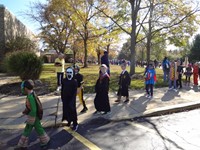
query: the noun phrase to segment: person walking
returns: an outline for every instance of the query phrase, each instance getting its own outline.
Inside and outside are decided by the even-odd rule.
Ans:
[[[83,109],[79,112],[83,113],[87,111],[88,109],[86,106],[86,105],[83,95],[83,85],[84,81],[83,80],[83,76],[80,72],[80,67],[79,66],[75,64],[74,67],[75,76],[74,77],[77,82],[78,86],[77,90],[77,94],[79,98],[79,100],[83,106]]]
[[[168,82],[169,80],[169,75],[170,67],[170,63],[167,57],[166,56],[162,62],[163,76],[163,78],[164,82]]]
[[[184,74],[186,76],[185,80],[185,84],[186,86],[190,86],[190,78],[192,74],[192,65],[191,64],[187,64],[189,65],[187,66],[185,71]]]
[[[21,85],[21,89],[22,93],[27,95],[26,100],[26,107],[24,111],[23,110],[23,114],[27,116],[27,119],[25,128],[19,141],[17,145],[14,149],[16,150],[27,149],[28,147],[28,145],[29,137],[33,128],[35,128],[35,129],[39,136],[41,149],[42,148],[45,148],[48,144],[50,140],[49,136],[47,135],[42,126],[40,121],[42,118],[43,112],[42,105],[39,99],[33,90],[34,86],[34,82],[31,80],[24,80]]]
[[[177,63],[177,68],[178,78],[176,82],[177,82],[176,85],[177,83],[177,88],[181,89],[182,87],[182,80],[183,68],[182,64],[180,60],[178,60]]]
[[[65,62],[64,55],[60,53],[58,56],[59,57],[55,59],[54,67],[55,66],[56,67],[57,79],[57,91],[60,91],[61,87],[61,84],[64,77],[64,72]]]
[[[101,64],[105,64],[107,67],[107,72],[110,77],[110,67],[109,63],[108,52],[106,51],[104,51],[104,54],[101,58]]]
[[[145,85],[146,89],[146,93],[147,93],[146,97],[150,99],[153,97],[153,88],[156,81],[156,72],[152,63],[150,63],[147,68],[145,75],[145,83],[146,87]]]
[[[173,90],[172,89],[175,91],[177,91],[177,87],[176,80],[178,79],[177,64],[175,61],[172,61],[170,66],[169,79],[169,90]]]
[[[110,80],[109,76],[107,72],[107,66],[104,64],[103,63],[100,67],[100,75],[95,85],[95,91],[96,95],[94,101],[94,105],[96,110],[94,114],[106,114],[110,112],[111,110],[110,106],[108,93],[109,91],[109,80]]]
[[[118,103],[122,102],[121,101],[121,97],[124,96],[126,98],[124,102],[124,103],[128,103],[129,101],[129,93],[128,89],[130,85],[131,79],[129,74],[127,70],[126,69],[126,62],[124,59],[121,64],[121,67],[122,71],[119,77],[119,81],[118,84],[119,86],[117,94],[118,98],[115,102]]]
[[[195,86],[199,85],[198,84],[198,80],[199,68],[197,62],[195,62],[193,66],[193,81]]]
[[[76,101],[77,87],[77,82],[74,78],[74,70],[70,67],[69,66],[66,70],[66,78],[63,79],[62,83],[61,94],[61,98],[63,105],[63,112],[62,121],[66,121],[65,120],[68,122],[67,125],[68,126],[70,127],[72,122],[73,122],[73,125],[72,130],[76,131],[78,128],[77,116],[76,105]]]

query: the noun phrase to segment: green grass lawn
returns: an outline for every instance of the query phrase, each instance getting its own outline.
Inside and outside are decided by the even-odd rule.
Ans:
[[[80,73],[83,74],[84,78],[84,92],[87,93],[93,93],[94,91],[94,86],[98,77],[99,69],[99,65],[89,65],[89,67],[87,68],[82,68],[82,65],[80,65],[81,69],[80,68]],[[57,81],[56,76],[55,68],[53,64],[44,64],[43,70],[41,75],[40,78],[43,81],[48,82],[50,86],[49,87],[51,91],[54,91],[55,90],[57,85],[56,84]],[[110,91],[117,91],[118,87],[118,82],[119,76],[121,72],[121,67],[116,65],[111,65],[110,68],[111,72],[110,81]],[[132,79],[130,88],[133,89],[144,89],[144,80],[142,77],[142,76],[144,72],[144,68],[142,68],[136,67],[136,74],[141,78],[136,79]],[[166,84],[164,84],[162,79],[163,75],[163,73],[161,69],[156,69],[157,77],[157,82],[155,86],[156,87],[163,87],[168,85]],[[66,67],[70,66],[72,64],[66,64]],[[130,67],[127,67],[127,70],[130,71]]]

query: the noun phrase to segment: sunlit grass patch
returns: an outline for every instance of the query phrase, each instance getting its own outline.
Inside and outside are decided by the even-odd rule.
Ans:
[[[87,93],[94,93],[94,87],[97,80],[99,76],[99,65],[90,65],[86,68],[83,68],[82,64],[79,64],[80,68],[80,73],[83,74],[84,78],[84,92]],[[54,91],[55,90],[57,86],[56,82],[57,82],[55,69],[54,64],[44,64],[42,73],[40,79],[43,81],[48,83],[50,91]],[[122,71],[120,66],[116,65],[111,65],[110,68],[111,75],[110,76],[110,87],[109,85],[110,91],[116,91],[118,90],[118,86],[119,76],[121,72]],[[140,78],[139,79],[135,79],[133,78],[131,82],[130,89],[144,89],[144,81],[143,76],[145,68],[137,67],[136,68],[136,75],[140,76]],[[157,82],[155,86],[156,87],[163,87],[168,85],[165,83],[163,83],[163,78],[162,80],[163,74],[163,73],[161,69],[156,69],[157,77]],[[73,64],[66,64],[65,67],[66,68],[72,65]],[[129,73],[130,70],[130,67],[128,65],[127,69]]]

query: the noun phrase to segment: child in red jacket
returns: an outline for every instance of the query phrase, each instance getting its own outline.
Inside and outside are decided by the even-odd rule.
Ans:
[[[198,85],[198,80],[199,68],[197,63],[196,62],[193,66],[193,79],[194,85]]]

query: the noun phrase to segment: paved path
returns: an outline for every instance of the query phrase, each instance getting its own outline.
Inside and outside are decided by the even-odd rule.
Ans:
[[[77,99],[77,103],[78,121],[80,124],[84,124],[84,122],[96,118],[100,116],[113,121],[117,121],[127,119],[132,119],[135,117],[148,116],[159,115],[172,112],[181,111],[188,109],[198,108],[200,105],[200,100],[199,87],[188,87],[180,90],[176,92],[174,91],[169,91],[168,88],[160,88],[154,90],[154,96],[151,100],[147,99],[144,95],[145,91],[141,90],[130,91],[130,102],[126,104],[122,102],[118,104],[114,102],[117,98],[116,93],[110,93],[109,95],[111,107],[111,113],[104,115],[94,115],[95,110],[93,102],[95,94],[85,94],[84,97],[86,101],[87,106],[89,110],[86,113],[82,114],[79,113],[83,106],[79,103],[78,96]],[[21,114],[24,109],[25,96],[12,96],[0,95],[0,120],[1,122],[0,129],[5,129],[24,128],[24,122],[26,121],[26,117]],[[52,94],[40,96],[41,102],[43,103],[44,111],[44,116],[42,122],[43,125],[47,127],[55,125],[55,116],[57,108],[57,103],[60,97]],[[57,124],[61,124],[62,112],[62,104],[60,100],[58,110]]]

